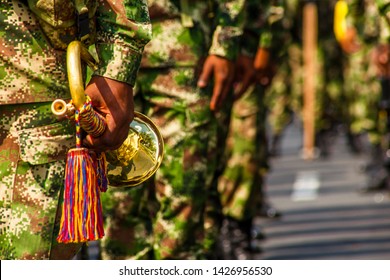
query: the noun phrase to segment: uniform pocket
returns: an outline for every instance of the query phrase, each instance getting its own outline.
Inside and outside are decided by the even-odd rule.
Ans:
[[[20,158],[24,161],[34,165],[43,164],[65,159],[68,150],[75,145],[75,137],[70,126],[59,123],[49,125],[21,130],[18,135]]]

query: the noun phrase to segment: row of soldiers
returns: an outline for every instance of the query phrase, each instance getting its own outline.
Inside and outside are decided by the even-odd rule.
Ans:
[[[366,181],[358,189],[364,192],[376,190],[388,189],[388,171],[386,166],[388,145],[388,101],[389,94],[388,81],[389,73],[388,50],[389,32],[388,23],[384,15],[388,5],[387,1],[319,1],[317,5],[318,9],[318,68],[316,72],[315,133],[315,143],[319,156],[325,158],[331,155],[333,141],[341,126],[345,133],[347,142],[352,153],[359,155],[368,153],[369,158],[366,165],[362,168],[367,174]],[[287,10],[292,12],[296,27],[291,30],[287,51],[269,92],[269,97],[271,110],[269,118],[274,131],[273,137],[271,141],[271,152],[276,155],[280,153],[280,141],[283,130],[294,115],[302,118],[303,106],[302,102],[303,84],[304,78],[300,76],[303,72],[299,70],[302,65],[301,55],[302,45],[302,24],[300,10],[297,4],[292,4]],[[365,139],[367,135],[368,141],[368,151]],[[340,13],[343,18],[340,23]]]
[[[266,200],[266,176],[271,169],[267,130],[267,121],[272,127],[271,153],[277,154],[283,130],[294,115],[302,116],[302,27],[302,10],[307,1],[257,0],[192,1],[186,0],[151,0],[120,4],[107,0],[98,0],[98,9],[92,8],[95,1],[86,1],[96,13],[96,45],[104,66],[94,73],[93,84],[98,85],[97,77],[105,77],[134,86],[134,106],[153,120],[160,129],[165,143],[164,160],[154,177],[138,187],[109,188],[102,196],[105,219],[105,237],[100,241],[101,259],[230,259],[241,258],[235,249],[240,247],[249,255],[260,251],[255,241],[262,234],[254,229],[254,219],[259,215],[273,217],[280,215]],[[58,122],[49,113],[49,105],[54,98],[69,96],[63,67],[64,53],[52,47],[56,42],[69,41],[72,33],[53,32],[53,22],[46,18],[53,10],[49,4],[11,0],[2,4],[0,25],[4,39],[2,54],[10,51],[5,47],[11,45],[18,57],[3,56],[0,65],[3,73],[16,73],[12,77],[35,82],[22,89],[14,88],[22,84],[12,85],[13,80],[4,79],[1,85],[1,153],[5,160],[0,170],[1,202],[0,255],[2,259],[71,258],[82,244],[59,244],[55,241],[65,161],[57,155],[72,143],[72,127]],[[336,1],[316,1],[319,13],[319,43],[318,56],[320,68],[316,80],[317,93],[316,122],[317,144],[323,156],[329,156],[329,136],[340,121],[346,125],[351,139],[382,124],[365,110],[377,107],[380,90],[357,93],[355,74],[366,88],[379,80],[363,65],[372,65],[363,50],[372,50],[368,43],[376,44],[388,27],[380,27],[374,1],[350,1],[350,15],[359,40],[336,40],[333,31],[333,11]],[[60,139],[54,157],[42,139],[50,139],[53,135]],[[28,61],[35,53],[45,58],[41,66]],[[51,133],[36,128],[40,121],[50,125]],[[360,45],[349,54],[343,48],[350,43]],[[230,244],[219,250],[221,234]],[[389,4],[384,1],[379,11],[386,15]],[[27,29],[29,35],[21,49],[19,43]],[[66,1],[61,1],[63,10],[74,7]],[[19,108],[17,96],[23,96],[25,105]],[[28,71],[16,64],[26,60]],[[55,78],[46,75],[48,71],[57,74]],[[365,20],[371,20],[376,25],[370,26]],[[148,38],[149,24],[153,37]],[[72,13],[64,13],[60,15],[72,17]]]
[[[95,46],[99,67],[94,71],[85,91],[90,97],[95,110],[104,116],[108,127],[100,137],[84,137],[83,145],[89,149],[101,152],[118,148],[126,135],[134,107],[152,118],[160,129],[165,142],[164,161],[154,178],[135,188],[111,188],[102,198],[104,207],[106,235],[102,243],[103,258],[201,259],[214,257],[216,242],[224,212],[217,184],[225,164],[223,158],[233,102],[258,78],[272,42],[272,19],[278,22],[282,15],[280,8],[272,9],[271,1],[262,3],[241,0],[221,1],[116,1],[108,0],[62,1],[9,0],[1,2],[0,28],[2,36],[0,68],[4,78],[0,83],[1,95],[1,149],[2,163],[0,171],[1,197],[1,227],[0,242],[2,259],[69,259],[82,247],[80,243],[58,243],[57,236],[61,213],[66,151],[73,147],[75,133],[73,122],[59,121],[52,114],[50,108],[54,98],[70,99],[66,70],[66,46],[74,40],[80,40],[88,46]],[[239,87],[233,88],[237,57],[245,55],[248,59],[244,65],[246,84],[238,80]],[[250,185],[249,192],[237,205],[244,205],[240,211],[246,212],[246,208],[256,204],[244,202],[248,198],[256,198]],[[235,213],[249,226],[245,233],[250,229],[252,220],[243,214]],[[260,62],[253,64],[253,60],[258,54]],[[244,192],[236,188],[232,196]]]
[[[382,162],[386,153],[387,122],[380,118],[383,94],[380,83],[385,76],[378,72],[377,57],[388,42],[388,27],[374,1],[345,1],[348,9],[344,23],[347,27],[343,38],[335,34],[335,8],[339,1],[296,1],[248,1],[245,5],[245,16],[243,32],[236,44],[239,50],[234,59],[235,76],[232,81],[233,90],[226,89],[224,102],[212,110],[216,122],[197,130],[207,132],[202,141],[204,145],[209,136],[208,158],[205,163],[211,171],[201,179],[207,197],[199,194],[199,182],[194,181],[194,173],[188,170],[179,172],[171,165],[167,171],[164,166],[157,173],[157,182],[167,182],[178,174],[191,174],[193,191],[182,193],[181,184],[161,183],[162,193],[158,184],[153,188],[133,190],[112,190],[107,198],[110,202],[108,232],[101,245],[103,258],[155,258],[159,259],[216,258],[234,259],[241,258],[250,258],[261,251],[257,241],[265,236],[254,224],[254,219],[259,216],[273,218],[282,214],[268,202],[266,191],[267,174],[271,171],[271,156],[280,155],[280,143],[283,131],[294,117],[303,118],[303,57],[302,34],[305,27],[302,22],[304,7],[309,2],[316,3],[318,14],[318,47],[317,52],[318,68],[316,72],[315,144],[322,159],[331,156],[332,141],[340,126],[344,127],[351,152],[361,154],[365,152],[362,137],[368,133],[372,157],[366,168],[368,181],[362,186],[363,190],[380,189],[388,176]],[[184,38],[182,29],[195,28],[197,22],[203,22],[195,16],[201,13],[193,6],[190,10],[170,10],[172,3],[163,6],[161,1],[148,1],[155,32],[151,42],[146,46],[144,59],[148,61],[140,70],[140,78],[152,73],[155,66],[168,68],[165,59],[173,59],[174,65],[179,59],[171,56],[181,47],[179,38]],[[171,100],[173,87],[179,93],[183,88],[171,79],[186,69],[183,65],[176,64],[165,73],[154,73],[153,80],[160,84],[163,80],[164,87],[147,80],[139,82],[138,98],[152,100],[156,92],[168,92]],[[162,117],[156,112],[168,96],[160,97],[146,113],[157,119],[163,130],[167,122],[167,110]],[[203,208],[191,204],[192,208],[186,208],[188,215],[180,215],[183,199],[194,200]],[[200,76],[197,86],[201,87],[204,72],[190,74],[189,81]],[[214,20],[218,10],[203,19]],[[181,18],[172,23],[172,14],[180,14]],[[208,9],[216,8],[218,4],[208,1]],[[169,24],[177,24],[176,28],[164,30]],[[131,215],[135,208],[144,215]],[[177,108],[166,109],[175,110],[169,114],[177,116]],[[137,191],[136,200],[128,201]],[[185,41],[186,46],[192,46],[192,41]],[[271,127],[272,134],[266,129],[269,123]],[[126,205],[126,210],[120,209],[119,205]],[[165,48],[170,55],[160,52]],[[175,30],[174,36],[167,30]],[[186,128],[178,126],[182,133]],[[212,99],[216,96],[214,86]],[[156,208],[151,209],[152,200]],[[172,213],[175,204],[177,212]]]
[[[251,241],[253,220],[264,200],[261,191],[263,175],[267,167],[259,168],[263,163],[263,156],[266,151],[264,128],[264,108],[259,107],[263,96],[263,87],[258,81],[265,76],[264,71],[273,55],[270,51],[277,43],[276,28],[283,16],[283,8],[278,1],[234,1],[148,1],[154,31],[152,40],[145,49],[136,87],[136,102],[145,113],[153,119],[160,128],[166,145],[164,160],[153,181],[152,187],[145,185],[135,189],[111,189],[104,198],[105,212],[108,217],[106,237],[101,241],[102,259],[190,259],[221,258],[217,253],[218,240],[223,225],[228,224],[229,232],[241,231],[239,239],[248,250],[253,250]],[[254,89],[247,93],[248,87],[254,85]]]

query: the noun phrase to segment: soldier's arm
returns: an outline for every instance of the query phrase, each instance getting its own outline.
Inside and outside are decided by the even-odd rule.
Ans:
[[[239,39],[242,34],[244,16],[245,0],[224,0],[220,1],[214,1],[218,4],[215,10],[215,27],[212,38],[212,43],[209,50],[209,54],[203,66],[203,70],[199,78],[198,85],[201,88],[206,86],[213,77],[214,80],[214,85],[212,98],[210,104],[210,108],[214,111],[219,110],[232,85],[234,74],[234,60],[236,59],[239,49]]]
[[[246,91],[250,84],[249,82],[257,80],[263,84],[269,84],[272,75],[270,69],[272,69],[271,65],[271,60],[277,56],[282,45],[280,41],[283,33],[282,21],[284,14],[284,2],[281,0],[271,0],[259,2],[255,0],[248,0],[246,11],[246,18],[244,30],[244,36],[241,45],[241,61],[244,57],[248,58],[252,58],[253,68],[252,72],[250,67],[246,67],[248,71],[242,79],[242,85],[237,93],[238,97]]]
[[[99,0],[96,16],[97,32],[96,49],[99,60],[99,65],[86,89],[86,93],[90,96],[95,110],[102,114],[106,118],[107,128],[103,135],[95,139],[89,135],[86,137],[83,144],[90,148],[102,151],[116,149],[121,145],[128,135],[129,125],[132,120],[134,115],[133,92],[133,88],[140,63],[142,54],[144,47],[151,38],[151,27],[146,0],[123,1],[105,0]]]
[[[218,8],[216,9],[215,18],[216,27],[213,34],[212,43],[209,53],[211,55],[217,55],[228,59],[233,61],[236,59],[239,49],[239,39],[243,32],[244,23],[245,19],[245,0],[234,0],[226,1],[222,1],[218,1]]]
[[[265,22],[261,30],[259,38],[258,47],[255,58],[254,62],[254,66],[257,71],[264,72],[270,65],[270,61],[272,57],[277,57],[278,54],[283,46],[280,41],[283,31],[282,20],[284,16],[284,8],[283,1],[279,0],[270,0],[265,8],[264,14]]]
[[[236,62],[235,87],[235,99],[239,99],[256,80],[256,71],[254,67],[254,59],[259,48],[260,39],[266,20],[266,12],[269,8],[269,0],[265,1],[247,0],[245,8],[245,18],[243,30],[243,35],[240,44],[239,56]],[[268,46],[264,47],[261,52],[261,55],[268,56]],[[261,61],[264,61],[263,57]],[[268,37],[266,36],[262,38]]]
[[[362,3],[362,0],[339,0],[336,4],[335,8],[334,23],[334,30],[335,36],[341,47],[345,53],[349,54],[358,51],[360,47],[358,41],[358,31],[361,24],[360,20],[364,17],[364,3]]]
[[[135,80],[140,63],[142,54],[144,47],[151,39],[151,27],[146,0],[123,1],[107,0],[99,0],[99,4],[96,15],[97,23],[97,37],[96,46],[97,52],[101,61],[98,69],[95,74],[134,85]]]

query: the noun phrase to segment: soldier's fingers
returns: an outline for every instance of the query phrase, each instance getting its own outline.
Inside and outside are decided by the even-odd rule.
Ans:
[[[197,84],[198,87],[202,88],[206,87],[209,82],[211,76],[213,72],[213,68],[212,64],[208,63],[205,63],[202,70],[202,73],[201,73],[199,78]]]
[[[214,84],[213,93],[210,103],[210,109],[213,111],[218,111],[219,109],[220,100],[222,92],[222,84],[220,81],[216,81]]]
[[[218,111],[221,107],[228,93],[231,89],[232,84],[233,80],[233,75],[230,76],[225,72],[217,76],[214,84],[213,93],[212,99],[210,103],[210,109],[214,111]]]
[[[113,121],[111,121],[110,115],[106,115],[109,116],[106,118],[107,122],[107,126],[105,132],[100,136],[95,138],[88,134],[83,140],[83,145],[88,148],[98,151],[103,152],[109,150],[114,150],[120,147],[123,142],[126,138],[128,134],[128,126],[124,125],[118,127]]]
[[[98,141],[95,140],[97,139],[89,135],[88,135],[83,139],[82,143],[83,147],[85,147],[89,149],[92,149],[100,151],[102,149],[104,149],[105,148],[101,146]]]
[[[83,146],[92,150],[103,152],[110,150],[114,150],[120,147],[120,144],[113,144],[109,142],[111,141],[107,141],[107,137],[103,136],[96,138],[93,137],[89,135],[87,135],[83,140]],[[110,139],[113,137],[109,137]]]

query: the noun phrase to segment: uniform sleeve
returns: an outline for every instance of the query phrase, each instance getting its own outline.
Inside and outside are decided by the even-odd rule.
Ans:
[[[119,1],[111,0],[99,0],[96,16],[96,25],[97,32],[96,49],[99,60],[99,69],[93,74],[102,76],[127,83],[133,86],[138,72],[144,47],[151,40],[151,25],[146,0]]]
[[[283,31],[282,20],[284,16],[284,8],[281,1],[277,0],[273,0],[275,1],[270,1],[267,11],[265,13],[265,23],[259,38],[259,47],[268,48],[270,49],[275,47],[278,43],[279,45],[278,39]]]
[[[221,0],[219,1],[215,1],[218,5],[216,10],[215,19],[216,27],[213,34],[212,40],[212,44],[209,50],[209,54],[221,56],[231,60],[233,60],[236,58],[239,51],[239,39],[243,32],[243,27],[245,11],[245,0]]]
[[[279,34],[283,33],[282,22],[284,14],[284,8],[281,1],[277,0],[261,1],[261,2],[254,0],[247,0],[246,12],[245,27],[244,26],[245,34],[244,39],[241,44],[241,52],[246,55],[251,56],[255,56],[256,52],[259,47],[273,49],[278,43]]]

